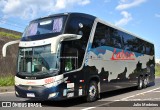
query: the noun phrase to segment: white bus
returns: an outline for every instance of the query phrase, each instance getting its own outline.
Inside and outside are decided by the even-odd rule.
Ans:
[[[43,18],[36,19],[30,22],[29,26],[25,30],[21,39],[17,41],[10,42],[4,45],[3,50],[3,54],[5,57],[7,46],[15,43],[19,43],[19,50],[17,62],[17,72],[15,78],[15,93],[17,97],[30,98],[36,98],[44,100],[60,100],[67,99],[75,97],[80,97],[85,96],[87,101],[94,101],[100,97],[100,93],[108,91],[120,89],[135,86],[139,89],[146,88],[147,86],[154,85],[155,77],[154,44],[126,31],[118,28],[103,21],[98,18],[91,15],[80,13],[63,13],[48,16]]]

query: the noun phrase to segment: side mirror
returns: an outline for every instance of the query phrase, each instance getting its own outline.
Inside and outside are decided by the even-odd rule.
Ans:
[[[8,46],[11,45],[15,44],[20,42],[20,40],[15,40],[17,41],[11,41],[5,44],[2,48],[2,56],[5,57],[6,57],[6,51]]]
[[[51,49],[52,54],[53,53],[57,53],[58,44],[63,41],[66,41],[79,39],[83,36],[82,35],[70,34],[62,34],[64,35],[60,35],[54,38],[53,42],[52,40]]]

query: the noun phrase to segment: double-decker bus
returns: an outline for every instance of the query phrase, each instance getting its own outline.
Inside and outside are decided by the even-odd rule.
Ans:
[[[85,96],[87,101],[94,101],[100,97],[100,93],[134,86],[138,86],[138,89],[146,88],[147,86],[154,85],[155,77],[154,44],[139,37],[124,30],[118,28],[110,24],[103,21],[98,18],[91,15],[80,13],[65,13],[61,14],[57,14],[33,20],[30,23],[25,30],[21,39],[17,41],[10,42],[4,45],[3,50],[3,54],[5,57],[7,46],[15,43],[19,43],[19,49],[17,61],[17,72],[15,78],[15,93],[17,97],[30,98],[36,98],[44,100],[58,100],[69,99],[69,98]]]

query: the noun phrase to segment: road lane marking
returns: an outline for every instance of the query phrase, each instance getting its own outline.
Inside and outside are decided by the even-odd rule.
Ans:
[[[97,107],[87,107],[89,108],[80,109],[83,110],[88,110],[96,108]]]
[[[156,90],[160,89],[160,87],[158,88],[157,88],[147,91],[133,95],[126,97],[120,100],[123,101],[130,98],[141,95],[145,95],[144,94],[152,92]]]
[[[160,91],[151,91],[154,92],[160,92]]]
[[[84,110],[95,109],[97,107],[103,106],[104,105],[108,105],[113,103],[117,101],[111,101],[113,102],[109,102],[101,104],[98,105],[93,107],[88,107],[80,110]]]
[[[15,91],[11,91],[13,92],[6,92],[0,93],[0,96],[2,94],[6,94],[15,93]]]
[[[80,110],[84,110],[95,109],[97,107],[99,107],[105,105],[106,105],[117,102],[118,101],[126,101],[124,100],[128,101],[125,99],[131,98],[136,96],[143,95],[147,93],[149,93],[157,90],[160,89],[160,87],[158,88],[153,89],[140,93],[130,96],[123,98],[119,100],[115,100],[112,102],[110,102],[102,104],[95,106],[82,109]]]
[[[129,99],[124,101],[154,101],[158,100],[159,102],[160,98],[148,98],[146,99]]]

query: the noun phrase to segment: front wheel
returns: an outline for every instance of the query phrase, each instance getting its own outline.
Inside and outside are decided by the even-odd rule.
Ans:
[[[87,96],[86,99],[88,102],[92,102],[97,100],[98,96],[98,89],[97,82],[95,81],[90,81],[87,92]]]

